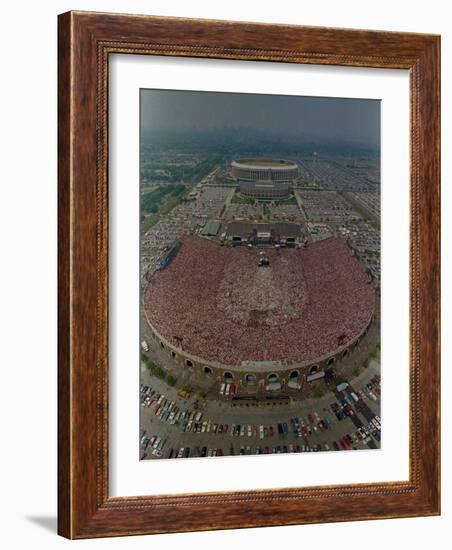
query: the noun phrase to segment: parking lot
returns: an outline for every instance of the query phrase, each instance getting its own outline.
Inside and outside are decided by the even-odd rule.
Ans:
[[[292,405],[281,406],[276,409],[235,409],[227,405],[181,397],[174,388],[159,387],[165,383],[145,373],[141,387],[141,446],[140,453],[142,458],[183,458],[205,456],[224,456],[229,455],[332,451],[373,448],[380,447],[381,420],[379,416],[380,394],[380,381],[375,362],[343,392],[328,393],[322,398]]]

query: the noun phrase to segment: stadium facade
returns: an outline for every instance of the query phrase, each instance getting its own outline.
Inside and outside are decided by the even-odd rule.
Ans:
[[[222,247],[218,243],[197,237],[186,237],[169,265],[152,276],[144,296],[144,311],[154,339],[154,346],[166,351],[170,361],[200,377],[209,377],[220,383],[234,383],[241,394],[261,389],[276,395],[300,388],[303,382],[322,374],[327,368],[350,354],[366,333],[372,321],[375,307],[375,293],[365,271],[342,240],[335,237],[311,244],[305,249],[267,250],[269,266],[259,268],[259,250],[240,247]]]
[[[233,161],[231,164],[232,175],[239,185],[242,196],[256,200],[264,201],[279,200],[283,200],[289,197],[290,193],[290,189],[296,179],[298,178],[299,172],[297,164],[291,161],[286,160],[260,159],[239,159]]]

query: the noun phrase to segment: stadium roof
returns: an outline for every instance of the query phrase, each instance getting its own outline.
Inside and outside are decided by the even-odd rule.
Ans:
[[[241,158],[233,161],[233,164],[238,165],[247,166],[253,168],[258,168],[262,167],[269,168],[294,167],[298,166],[292,161],[280,159],[253,158]]]
[[[219,221],[215,220],[209,220],[204,226],[201,232],[202,236],[216,236],[219,230],[221,225]]]

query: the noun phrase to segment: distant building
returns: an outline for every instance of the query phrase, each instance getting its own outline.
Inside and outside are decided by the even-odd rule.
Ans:
[[[231,167],[233,176],[239,184],[241,194],[245,197],[261,201],[282,200],[288,198],[290,194],[290,189],[296,179],[298,178],[299,172],[297,164],[291,161],[284,160],[262,159],[239,159],[232,162]]]

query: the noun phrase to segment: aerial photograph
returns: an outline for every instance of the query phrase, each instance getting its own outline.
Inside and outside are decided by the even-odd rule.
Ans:
[[[380,100],[218,92],[141,89],[140,94],[140,235],[140,318],[139,459],[171,459],[379,449],[381,445],[380,390]]]

